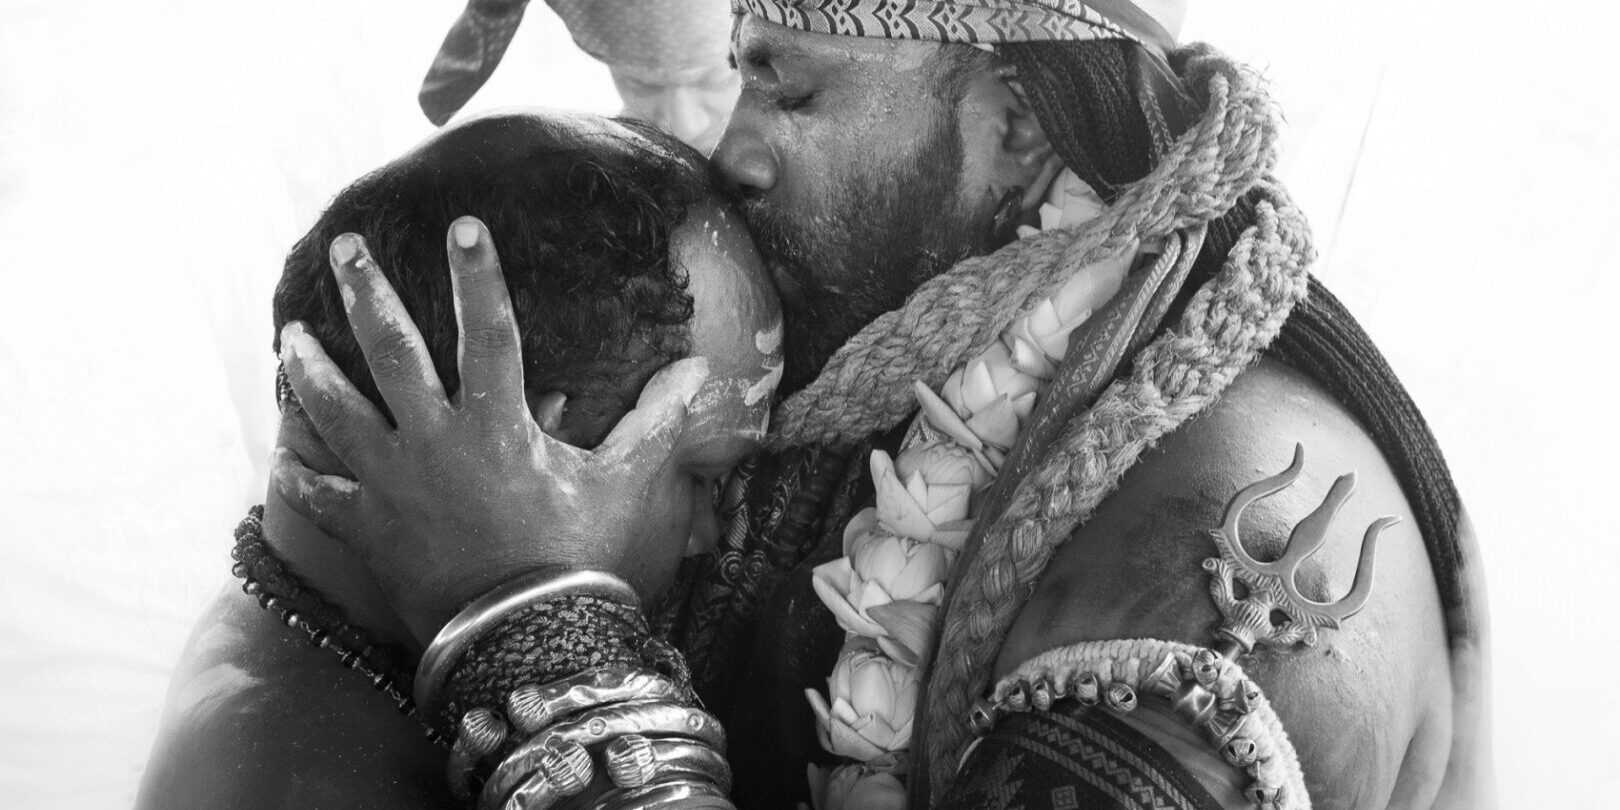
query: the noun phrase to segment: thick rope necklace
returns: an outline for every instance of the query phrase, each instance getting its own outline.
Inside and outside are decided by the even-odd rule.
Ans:
[[[991,255],[967,259],[918,287],[901,308],[878,317],[834,354],[816,380],[784,401],[773,414],[769,442],[776,447],[852,440],[892,428],[914,413],[913,381],[937,389],[955,368],[988,348],[1014,318],[1050,296],[1080,269],[1118,255],[1132,246],[1212,221],[1230,209],[1241,196],[1270,176],[1275,165],[1279,114],[1256,73],[1233,62],[1205,44],[1188,47],[1184,80],[1206,106],[1203,118],[1177,141],[1150,174],[1122,191],[1106,214],[1074,231],[1056,230],[1017,240]],[[1302,217],[1291,217],[1300,227],[1288,239],[1310,241]]]
[[[904,578],[916,558],[942,555],[904,545],[915,540],[960,548],[960,563],[917,567],[954,570],[943,598],[921,586],[909,594],[821,593],[852,637],[830,682],[833,703],[812,696],[826,748],[866,762],[868,771],[913,771],[936,787],[948,780],[971,733],[971,705],[987,687],[989,670],[1009,626],[1057,548],[1096,507],[1149,445],[1209,404],[1270,342],[1306,289],[1306,269],[1314,255],[1303,218],[1269,176],[1275,161],[1277,115],[1257,76],[1204,46],[1186,58],[1187,85],[1202,92],[1206,112],[1150,175],[1124,191],[1108,213],[1078,229],[1050,231],[1021,240],[990,256],[965,261],[919,288],[901,309],[882,316],[839,351],[814,383],[785,402],[775,416],[772,439],[776,446],[849,439],[892,427],[924,405],[911,437],[945,434],[997,471],[1009,459],[1001,452],[1023,436],[1026,445],[1013,448],[1014,473],[995,486],[970,480],[971,495],[990,490],[991,510],[976,510],[977,525],[926,525],[923,537],[894,524],[906,517],[885,509],[881,479],[877,520],[857,518],[846,535],[847,568],[885,553]],[[1076,338],[1057,383],[1089,375],[1068,373],[1112,352],[1116,363],[1102,363],[1099,389],[1080,413],[1063,413],[1057,396],[1046,402],[1047,430],[1029,431],[1035,391],[1010,391],[993,407],[1016,412],[1013,437],[986,454],[984,436],[940,423],[970,422],[959,393],[947,406],[931,389],[959,385],[962,361],[991,353],[1023,314],[1054,300],[1072,277],[1150,241],[1163,240],[1191,258],[1200,248],[1203,227],[1252,190],[1261,191],[1255,222],[1233,247],[1221,272],[1193,296],[1176,327],[1148,342],[1163,309],[1148,303],[1125,320]],[[854,681],[889,682],[902,694],[904,678],[893,665],[926,664],[929,647],[939,650],[922,691],[881,717],[843,698]],[[874,478],[905,480],[915,469],[894,475],[885,457],[874,460]],[[1179,272],[1160,261],[1148,275],[1157,287]],[[1100,389],[1119,362],[1130,363],[1130,374]],[[925,513],[930,494],[905,483]],[[921,722],[913,737],[911,708]],[[1111,346],[1086,345],[1086,336]],[[913,576],[904,586],[926,585]],[[863,647],[857,636],[879,642]],[[850,586],[869,584],[849,576]]]

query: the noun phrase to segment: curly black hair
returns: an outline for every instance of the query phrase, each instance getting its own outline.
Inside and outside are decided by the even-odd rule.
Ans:
[[[388,413],[348,323],[327,258],[330,242],[345,231],[361,234],[423,336],[447,392],[458,389],[457,334],[445,243],[448,226],[457,217],[472,214],[486,223],[495,242],[518,319],[527,392],[561,391],[577,402],[596,402],[606,426],[632,407],[639,390],[657,369],[689,352],[689,322],[694,308],[683,271],[670,260],[670,232],[684,220],[689,206],[714,191],[700,155],[671,137],[633,120],[617,122],[652,142],[652,148],[629,137],[582,137],[568,119],[514,113],[476,119],[443,132],[422,147],[364,177],[339,193],[308,233],[291,249],[274,296],[273,318],[277,333],[288,320],[302,320],[337,364],[367,398]]]

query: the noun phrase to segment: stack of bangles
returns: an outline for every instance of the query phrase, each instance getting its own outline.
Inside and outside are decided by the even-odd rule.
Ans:
[[[455,737],[446,772],[451,790],[462,803],[484,810],[544,810],[562,805],[607,810],[666,807],[732,809],[724,733],[716,719],[696,706],[682,656],[649,631],[635,592],[622,580],[603,572],[546,570],[529,574],[474,601],[440,632],[424,654],[415,682],[415,697],[423,719]]]

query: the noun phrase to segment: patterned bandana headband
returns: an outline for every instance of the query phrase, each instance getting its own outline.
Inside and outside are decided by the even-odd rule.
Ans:
[[[1046,41],[1127,40],[1137,42],[1164,55],[1174,49],[1187,4],[1183,0],[953,0],[732,0],[733,13],[752,15],[789,28],[834,35],[927,40],[978,45]]]

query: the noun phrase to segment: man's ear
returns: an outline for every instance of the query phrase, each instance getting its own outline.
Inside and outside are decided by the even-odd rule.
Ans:
[[[552,391],[539,396],[537,400],[531,404],[531,410],[542,432],[554,437],[558,436],[563,414],[567,400],[566,395],[559,391]]]
[[[1011,65],[997,65],[993,70],[983,71],[971,80],[964,101],[964,127],[977,141],[969,145],[968,156],[988,154],[991,191],[998,198],[1014,187],[1024,190],[1019,204],[1022,211],[1032,210],[1044,200],[1050,183],[1063,167],[1062,161],[1037,118]]]

